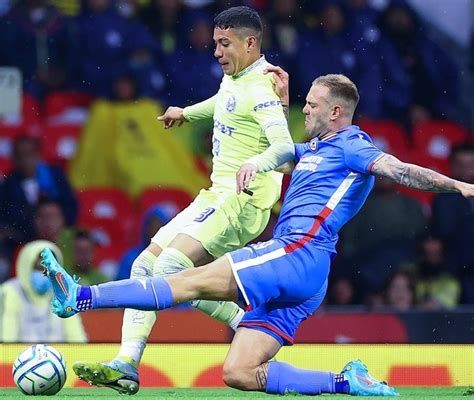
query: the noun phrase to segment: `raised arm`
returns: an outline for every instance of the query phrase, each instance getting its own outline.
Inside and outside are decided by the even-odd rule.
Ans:
[[[253,157],[245,162],[238,171],[236,176],[237,186],[237,193],[239,193],[251,183],[255,178],[257,173],[273,170],[285,173],[291,173],[291,161],[294,157],[294,145],[288,129],[288,108],[289,98],[288,93],[289,77],[288,73],[279,67],[267,67],[263,74],[273,73],[273,89],[274,93],[265,93],[270,100],[275,94],[280,98],[284,119],[279,115],[277,103],[275,103],[275,107],[263,108],[259,111],[256,111],[255,118],[265,133],[270,145],[264,152]],[[267,98],[264,96],[261,100],[265,101]],[[260,97],[263,93],[259,92]]]
[[[374,175],[386,177],[393,180],[398,183],[411,188],[427,191],[438,192],[456,192],[460,193],[467,198],[474,198],[474,185],[463,182],[453,179],[429,169],[413,164],[403,162],[389,154],[385,154],[375,162],[371,171]]]
[[[289,114],[289,74],[279,66],[269,66],[264,70],[264,74],[273,73],[274,84],[274,88],[275,92],[281,100],[284,113],[288,122]]]

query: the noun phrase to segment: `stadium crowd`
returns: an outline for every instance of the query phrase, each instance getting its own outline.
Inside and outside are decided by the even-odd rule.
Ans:
[[[0,140],[11,138],[11,152],[1,152],[8,161],[0,179],[0,283],[15,276],[15,261],[21,245],[36,240],[50,240],[62,250],[65,265],[81,275],[84,284],[97,284],[109,278],[128,278],[132,260],[148,243],[151,236],[180,210],[189,195],[185,192],[156,203],[143,200],[149,181],[132,191],[106,180],[102,183],[81,181],[90,163],[106,163],[106,148],[94,149],[93,139],[101,136],[101,124],[116,112],[127,115],[126,126],[110,133],[117,136],[127,128],[138,142],[146,136],[144,125],[151,126],[151,135],[158,135],[154,110],[171,105],[185,106],[210,97],[216,92],[223,73],[213,54],[213,16],[223,8],[244,3],[256,8],[264,18],[264,53],[270,62],[290,72],[290,129],[296,141],[304,139],[301,105],[314,77],[329,73],[344,73],[357,84],[362,98],[357,111],[359,124],[373,135],[377,145],[405,160],[419,159],[459,180],[474,183],[474,148],[472,139],[459,123],[460,72],[452,58],[429,36],[422,22],[404,0],[391,0],[381,9],[373,8],[368,0],[327,0],[315,1],[275,0],[231,1],[129,0],[11,0],[0,12],[0,66],[17,66],[23,77],[23,121],[13,128],[0,118]],[[372,310],[387,307],[403,311],[418,307],[426,309],[453,309],[459,304],[474,304],[474,203],[458,194],[425,195],[404,190],[381,178],[360,214],[343,230],[326,303],[332,306],[364,305]],[[123,230],[112,228],[108,238],[97,228],[102,222],[84,216],[90,211],[84,192],[101,185],[127,211],[137,208],[131,216],[112,218],[111,224],[123,226]],[[52,144],[48,126],[79,125],[80,138],[74,161],[45,154]],[[190,166],[208,175],[210,126],[203,126],[193,139],[191,131],[172,145],[186,147],[183,157],[198,160]],[[268,240],[279,209],[275,209],[267,229],[258,240]],[[433,125],[447,134],[431,138],[427,133]],[[135,106],[144,111],[146,97],[153,100],[154,107],[137,114]],[[54,100],[62,97],[64,103],[56,110]],[[158,176],[173,170],[156,168]],[[113,264],[100,262],[106,259],[122,260]],[[102,171],[93,166],[93,175],[100,176]],[[186,187],[194,194],[198,188]],[[106,216],[107,208],[98,211]]]

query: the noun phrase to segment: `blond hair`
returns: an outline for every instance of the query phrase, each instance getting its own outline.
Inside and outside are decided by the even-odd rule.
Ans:
[[[346,103],[347,110],[352,116],[358,103],[360,98],[356,85],[346,76],[342,74],[330,74],[317,77],[312,83],[314,85],[319,85],[327,87],[329,89],[329,93],[331,97],[341,100]]]

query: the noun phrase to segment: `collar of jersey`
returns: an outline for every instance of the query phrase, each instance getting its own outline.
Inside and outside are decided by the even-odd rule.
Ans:
[[[235,75],[232,76],[232,79],[237,79],[245,75],[246,75],[261,65],[266,62],[265,56],[261,54],[260,58],[250,65]]]
[[[326,142],[333,139],[341,133],[351,128],[358,128],[358,126],[352,124],[347,126],[346,126],[337,131],[333,133],[327,137],[323,139],[316,139],[321,142]]]

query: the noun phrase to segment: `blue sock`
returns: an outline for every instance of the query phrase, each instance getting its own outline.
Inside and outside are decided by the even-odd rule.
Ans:
[[[153,278],[153,280],[147,278],[145,279],[130,279],[110,282],[89,287],[92,303],[92,308],[130,308],[147,311],[167,308],[173,305],[173,297],[168,283],[162,278]],[[80,300],[88,300],[81,297],[87,297],[86,287],[81,287],[78,293],[78,305]],[[84,296],[81,295],[84,291]]]
[[[92,300],[92,291],[90,286],[85,286],[79,285],[77,289],[76,306],[78,311],[85,311],[92,308],[93,301]]]
[[[334,374],[334,385],[335,393],[340,393],[349,394],[350,392],[350,388],[348,380],[347,381],[344,375],[345,374]]]
[[[270,394],[278,394],[295,393],[307,395],[318,395],[322,393],[335,393],[335,383],[334,374],[329,372],[306,370],[297,368],[285,363],[273,361],[269,363],[266,392]]]

